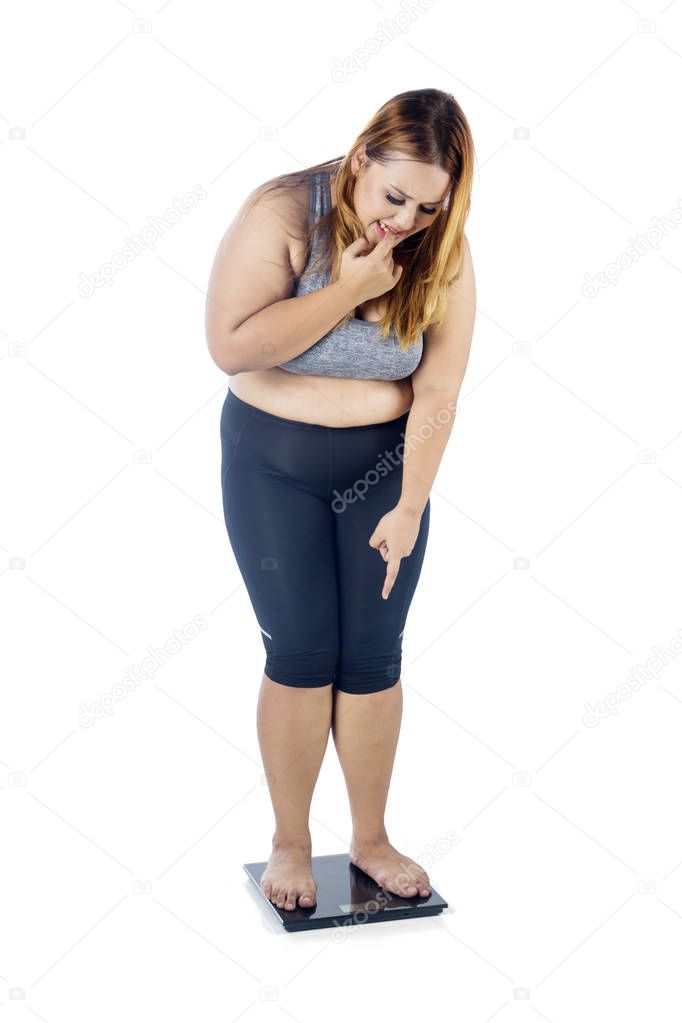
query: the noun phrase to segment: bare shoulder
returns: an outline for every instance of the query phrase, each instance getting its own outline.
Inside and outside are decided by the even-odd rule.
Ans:
[[[307,252],[307,235],[309,200],[309,187],[306,182],[293,186],[276,185],[273,179],[260,184],[247,198],[245,205],[252,203],[259,209],[263,218],[281,233],[286,240],[290,271],[296,278],[302,272]]]
[[[244,205],[255,203],[260,209],[265,210],[273,214],[278,218],[285,229],[295,235],[303,235],[307,222],[308,205],[309,199],[308,188],[305,182],[296,186],[276,185],[274,179],[265,182],[255,188],[247,198]]]
[[[456,278],[449,278],[448,285],[450,292],[466,290],[474,284],[474,271],[470,245],[466,234],[463,234],[463,240],[460,266]]]
[[[225,364],[224,354],[238,326],[260,309],[288,297],[291,293],[297,255],[303,242],[302,223],[304,200],[299,188],[271,187],[274,182],[264,182],[247,195],[220,240],[211,271],[207,293],[206,328],[210,352],[219,365]]]

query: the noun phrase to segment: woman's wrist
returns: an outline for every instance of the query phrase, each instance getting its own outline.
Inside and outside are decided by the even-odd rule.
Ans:
[[[415,518],[419,518],[423,513],[424,507],[419,507],[409,500],[401,497],[396,507],[400,510],[410,515]]]

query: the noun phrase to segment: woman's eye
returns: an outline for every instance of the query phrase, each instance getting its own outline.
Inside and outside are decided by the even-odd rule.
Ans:
[[[398,205],[402,205],[405,200],[395,197],[390,194],[386,194],[385,198],[394,204]],[[436,209],[430,209],[422,207],[423,212],[429,215],[433,215],[436,211]]]

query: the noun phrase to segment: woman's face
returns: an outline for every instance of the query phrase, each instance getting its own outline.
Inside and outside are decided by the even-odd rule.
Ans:
[[[384,165],[368,159],[361,150],[351,161],[351,168],[355,173],[354,206],[356,214],[360,220],[366,237],[373,246],[385,235],[385,227],[391,234],[396,246],[408,236],[426,228],[436,219],[450,188],[449,176],[440,166],[418,162],[398,156]]]

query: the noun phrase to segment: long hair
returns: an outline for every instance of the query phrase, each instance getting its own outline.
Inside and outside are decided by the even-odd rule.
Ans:
[[[385,297],[387,308],[378,325],[384,338],[394,329],[402,351],[406,350],[430,324],[439,322],[445,314],[448,287],[459,278],[462,270],[464,250],[464,226],[469,213],[474,165],[474,145],[468,122],[458,103],[450,93],[428,88],[398,94],[384,104],[375,114],[356,139],[347,154],[300,171],[277,176],[253,193],[259,197],[273,189],[298,187],[306,182],[309,188],[313,173],[328,172],[333,206],[306,230],[305,242],[308,247],[317,232],[324,241],[321,267],[330,271],[330,283],[338,279],[343,251],[364,232],[353,206],[354,178],[350,160],[363,143],[369,160],[385,164],[391,159],[400,158],[438,165],[449,175],[450,186],[442,206],[429,226],[399,242],[392,250],[393,260],[403,266],[401,277]],[[346,324],[354,314],[351,309],[335,326]]]

